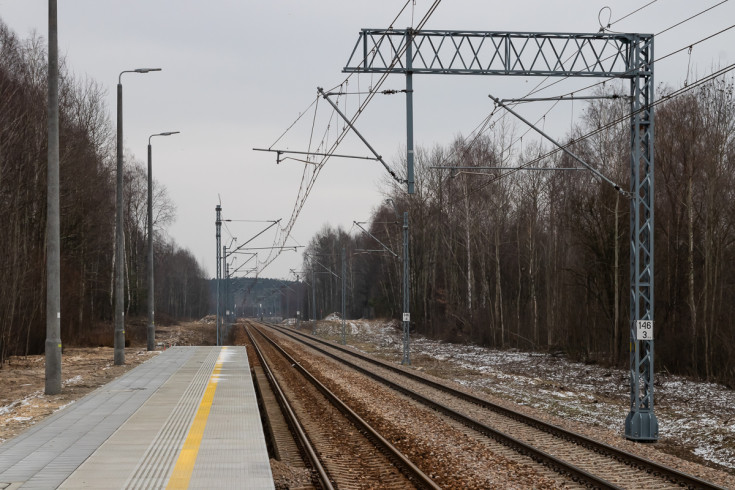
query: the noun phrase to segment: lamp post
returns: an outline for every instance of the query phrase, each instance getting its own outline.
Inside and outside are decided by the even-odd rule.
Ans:
[[[152,153],[151,138],[157,136],[168,136],[180,133],[178,130],[171,132],[164,132],[150,135],[148,141],[148,194],[147,211],[148,227],[148,241],[147,239],[148,251],[147,263],[148,265],[148,315],[147,338],[147,350],[151,351],[155,350],[155,341],[154,306],[155,302],[154,297],[154,260],[153,237],[153,216],[152,205],[153,197],[152,166]]]
[[[146,73],[154,71],[161,71],[161,68],[138,68],[138,69],[122,71],[119,75],[117,89],[117,171],[116,194],[116,234],[115,257],[115,314],[114,347],[114,365],[124,365],[125,361],[124,300],[124,234],[123,227],[124,223],[123,214],[123,158],[122,89],[121,78],[124,73]]]
[[[53,395],[61,392],[62,349],[60,334],[60,217],[59,192],[59,109],[58,86],[58,39],[57,0],[49,0],[48,17],[49,34],[48,41],[48,161],[47,194],[47,274],[45,368],[45,394]]]

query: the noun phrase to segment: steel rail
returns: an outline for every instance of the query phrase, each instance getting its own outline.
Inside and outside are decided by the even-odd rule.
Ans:
[[[272,324],[265,324],[296,340],[306,343],[304,340],[296,338],[293,334],[297,334],[307,340],[319,343],[362,360],[392,371],[439,390],[538,429],[601,454],[662,477],[687,488],[698,488],[724,490],[723,488],[696,477],[594,440],[582,435],[545,422],[539,419],[513,411],[479,397],[469,394],[416,374],[393,364],[374,359],[341,346],[317,338],[306,336],[302,333]],[[317,347],[311,346],[327,355],[350,365],[372,377],[379,376],[372,372],[364,369]],[[384,380],[389,384],[394,384],[392,381]]]
[[[245,327],[246,333],[251,342],[265,374],[268,380],[284,415],[296,438],[298,444],[304,452],[319,480],[318,484],[325,490],[332,490],[335,488],[330,479],[321,461],[304,430],[268,364],[260,348],[253,338],[249,328]]]
[[[387,440],[374,429],[363,419],[323,384],[273,340],[256,328],[258,332],[314,386],[364,434],[385,454],[391,459],[408,479],[419,488],[423,488],[435,490],[442,490],[437,484]]]
[[[522,455],[526,456],[539,463],[570,479],[575,482],[583,484],[592,488],[609,489],[620,489],[621,487],[615,485],[588,472],[521,441],[503,432],[488,426],[456,411],[440,403],[430,399],[412,390],[389,380],[367,369],[352,363],[318,347],[311,345],[312,348],[331,357],[393,389],[457,421],[486,436],[491,438]]]

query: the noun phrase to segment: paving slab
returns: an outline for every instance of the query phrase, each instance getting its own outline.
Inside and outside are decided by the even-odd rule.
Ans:
[[[0,489],[108,488],[274,488],[268,457],[245,347],[174,347],[164,352],[0,446]]]

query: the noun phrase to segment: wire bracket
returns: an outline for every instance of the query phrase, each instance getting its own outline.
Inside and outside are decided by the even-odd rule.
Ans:
[[[610,179],[569,150],[537,127],[504,104],[502,100],[501,100],[490,95],[489,96],[495,103],[495,104],[503,108],[526,124],[532,129],[551,142],[563,151],[576,160],[600,179],[614,187],[614,189],[622,195],[629,199],[632,197],[630,193],[624,190],[616,183]]]
[[[334,109],[338,114],[363,142],[371,152],[375,155],[375,159],[379,161],[385,168],[393,178],[395,180],[400,183],[408,183],[407,180],[400,179],[394,171],[386,164],[381,155],[379,155],[367,141],[357,130],[352,123],[339,109],[336,104],[329,99],[329,94],[324,92],[323,88],[319,87],[317,89],[319,93]]]

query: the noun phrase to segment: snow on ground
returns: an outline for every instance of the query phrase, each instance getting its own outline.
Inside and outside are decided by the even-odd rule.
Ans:
[[[411,337],[410,354],[415,368],[438,363],[441,373],[451,373],[451,379],[469,388],[490,393],[501,398],[557,416],[617,432],[624,438],[624,421],[629,409],[628,371],[570,361],[562,356],[513,350],[495,350],[473,345],[451,344],[415,335]],[[655,373],[655,412],[659,422],[660,441],[669,441],[710,462],[735,470],[735,391],[718,384],[693,381],[666,373]],[[375,320],[348,320],[345,326],[349,344],[357,345],[363,351],[381,355],[394,360],[401,360],[400,322]],[[319,335],[335,339],[341,335],[342,323],[337,315],[329,315],[328,321],[320,322],[317,329]]]
[[[54,412],[57,412],[64,409],[69,406],[75,403],[75,400],[70,401],[70,402],[60,406],[56,409],[55,408]]]
[[[20,404],[20,401],[15,401],[7,405],[0,407],[0,415],[11,413],[15,407],[19,404]]]
[[[82,383],[83,379],[81,375],[77,375],[64,381],[63,384],[64,386],[77,384]]]

